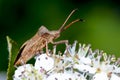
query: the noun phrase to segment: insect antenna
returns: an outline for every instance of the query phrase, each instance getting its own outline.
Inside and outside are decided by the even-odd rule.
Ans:
[[[77,19],[73,21],[63,28],[63,30],[66,30],[68,28],[73,24],[79,21],[85,22],[84,21],[83,19]]]
[[[77,9],[74,9],[69,15],[66,19],[62,25],[59,30],[60,32],[63,31],[64,27],[68,20],[71,16]]]
[[[82,22],[85,20],[81,19],[77,19],[73,21],[66,26],[64,25],[66,24],[68,20],[77,9],[74,9],[69,15],[63,24],[60,28],[59,31],[61,32],[66,29],[68,28],[73,24],[79,21],[83,21]],[[64,28],[64,26],[65,26],[65,27]]]

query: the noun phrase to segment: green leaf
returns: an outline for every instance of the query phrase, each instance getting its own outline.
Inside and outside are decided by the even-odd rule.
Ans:
[[[14,65],[13,65],[17,55],[18,49],[19,49],[17,43],[10,38],[9,36],[6,36],[7,41],[8,45],[9,59],[8,67],[7,72],[7,80],[13,80],[13,77],[15,69]]]

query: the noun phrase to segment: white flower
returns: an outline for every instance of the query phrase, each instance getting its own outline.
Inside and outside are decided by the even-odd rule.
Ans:
[[[14,80],[37,80],[35,79],[40,80],[41,79],[41,75],[39,74],[40,75],[35,75],[38,74],[37,71],[38,70],[35,70],[33,66],[29,64],[28,64],[18,67],[16,71],[15,72],[14,76]]]
[[[45,54],[41,54],[40,56],[37,56],[35,64],[35,68],[39,70],[40,71],[41,69],[45,69],[43,70],[48,71],[54,67],[54,62],[53,58],[50,57]]]
[[[63,54],[60,52],[56,53],[56,47],[54,47],[52,51],[48,52],[52,55],[48,56],[45,54],[44,53],[38,56],[37,56],[35,64],[35,66],[33,66],[29,64],[23,65],[17,68],[14,75],[14,80],[50,80],[120,80],[120,59],[116,60],[115,56],[108,55],[102,51],[97,50],[93,52],[89,44],[87,47],[84,43],[83,45],[79,44],[79,47],[77,51],[76,49],[77,41],[75,41],[73,45],[68,47],[67,48],[64,52],[64,54]]]

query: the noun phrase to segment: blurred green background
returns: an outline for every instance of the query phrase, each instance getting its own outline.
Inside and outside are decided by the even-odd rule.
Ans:
[[[61,36],[58,40],[66,39],[70,41],[71,45],[74,41],[74,40],[78,40],[78,42],[87,44],[91,44],[93,50],[98,49],[103,50],[109,54],[115,54],[118,58],[120,55],[120,3],[116,0],[0,0],[0,71],[6,71],[7,69],[8,57],[7,44],[6,39],[6,35],[8,35],[14,40],[18,43],[19,47],[20,46],[27,40],[33,36],[41,25],[47,26],[46,27],[50,30],[55,30],[59,28],[61,26],[68,15],[73,9],[78,8],[78,9],[68,22],[68,23],[78,18],[86,19],[85,20],[85,22],[83,22],[77,23],[71,26],[71,27],[61,34]],[[65,45],[60,45],[59,50],[64,48],[60,47]]]

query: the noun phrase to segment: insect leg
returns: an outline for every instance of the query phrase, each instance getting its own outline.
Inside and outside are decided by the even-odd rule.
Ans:
[[[66,43],[65,44],[68,48],[68,40],[62,40],[60,41],[54,42],[50,42],[55,45]]]
[[[49,55],[48,44],[47,39],[46,41],[46,53],[48,57]]]

